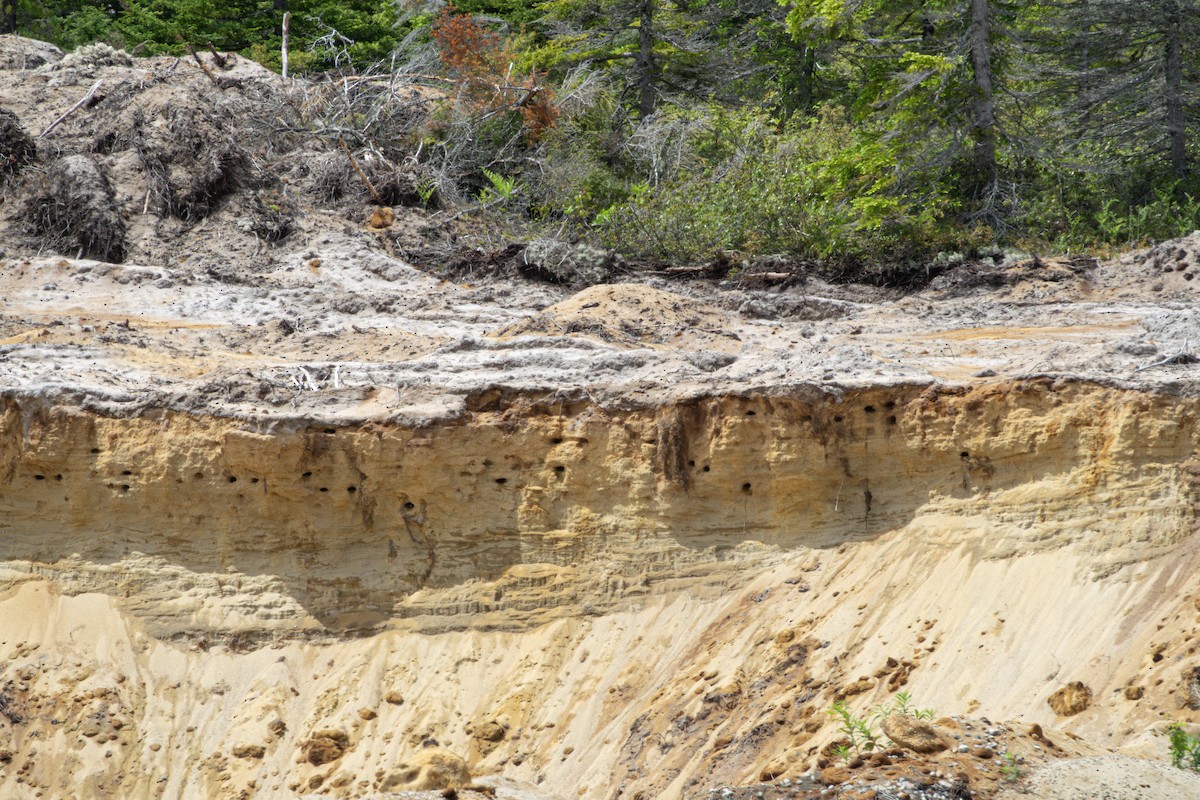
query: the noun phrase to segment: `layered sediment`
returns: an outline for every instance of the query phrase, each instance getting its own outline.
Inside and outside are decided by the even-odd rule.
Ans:
[[[0,418],[4,684],[14,756],[0,778],[16,796],[84,790],[112,796],[286,797],[307,787],[349,798],[376,789],[391,767],[432,740],[467,756],[477,774],[497,773],[557,796],[693,796],[715,782],[742,782],[808,768],[829,728],[825,711],[838,698],[867,705],[904,687],[929,705],[998,717],[1057,722],[1045,698],[1068,678],[1087,682],[1098,701],[1065,724],[1111,745],[1139,746],[1160,716],[1187,712],[1200,586],[1194,549],[1200,488],[1196,399],[1032,378],[959,388],[904,386],[703,399],[667,407],[615,409],[529,397],[491,398],[459,417],[416,428],[378,423],[264,433],[231,419],[164,412],[119,419],[10,397]],[[345,730],[349,747],[331,764],[295,763],[315,731]]]
[[[929,785],[913,798],[1000,798],[1005,767],[1035,773],[1005,786],[1046,791],[1121,755],[1165,760],[1167,723],[1200,724],[1200,573],[1197,520],[1200,497],[1200,233],[1107,261],[1017,255],[939,264],[921,289],[827,284],[811,275],[719,260],[701,271],[603,270],[576,287],[569,272],[529,268],[517,243],[438,265],[428,243],[470,218],[330,196],[330,176],[358,181],[342,150],[296,131],[286,148],[264,107],[295,108],[308,87],[231,56],[214,78],[172,57],[83,64],[27,40],[0,36],[0,92],[19,157],[5,176],[0,246],[0,798],[357,799],[474,780],[501,800],[815,799],[815,774],[851,798],[861,774],[894,766],[835,764],[835,702],[862,718],[903,689],[956,741],[934,760],[893,756]],[[1125,788],[1185,796],[1197,778],[1136,761]]]

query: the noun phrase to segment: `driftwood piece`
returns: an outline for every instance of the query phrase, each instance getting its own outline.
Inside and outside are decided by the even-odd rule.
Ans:
[[[91,88],[86,95],[66,112],[47,126],[39,136],[39,138],[44,138],[78,109],[86,105],[99,89],[102,84],[102,80],[98,80]]]
[[[738,278],[743,282],[761,281],[768,282],[786,281],[796,276],[792,273],[784,272],[759,272],[755,273],[743,273]]]
[[[1139,372],[1148,369],[1160,366],[1175,365],[1187,365],[1200,363],[1200,357],[1185,351],[1180,353],[1175,354],[1154,362],[1137,368],[1134,372]]]

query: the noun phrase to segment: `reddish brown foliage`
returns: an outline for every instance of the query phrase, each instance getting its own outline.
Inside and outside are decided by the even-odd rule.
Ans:
[[[526,133],[530,140],[535,141],[554,124],[559,112],[553,101],[553,89],[544,82],[545,76],[535,71],[520,76],[514,73],[515,56],[501,36],[483,26],[471,15],[458,13],[452,4],[440,12],[432,27],[432,36],[438,47],[443,69],[460,83],[460,98],[472,111],[492,114],[506,110],[520,113]]]

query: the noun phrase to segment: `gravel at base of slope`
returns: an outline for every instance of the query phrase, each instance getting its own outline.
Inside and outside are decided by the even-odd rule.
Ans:
[[[1063,760],[1047,764],[1032,774],[1024,790],[1006,790],[997,795],[997,800],[1138,800],[1195,800],[1200,797],[1200,775],[1162,763],[1117,755],[1107,755]]]

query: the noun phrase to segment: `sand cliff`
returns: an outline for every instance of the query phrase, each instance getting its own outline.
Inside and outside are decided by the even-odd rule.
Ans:
[[[1115,788],[1114,754],[1165,761],[1167,722],[1200,722],[1198,511],[1200,500],[1200,234],[1108,260],[1015,256],[962,263],[916,291],[798,280],[771,288],[733,275],[715,281],[647,271],[586,288],[501,272],[419,271],[404,257],[404,244],[441,221],[432,211],[320,205],[312,166],[340,153],[263,148],[256,111],[298,90],[244,60],[231,59],[223,86],[172,58],[61,69],[50,52],[41,67],[0,59],[0,97],[28,132],[45,130],[100,76],[108,89],[37,143],[28,169],[5,180],[0,279],[0,798],[358,798],[435,784],[430,771],[467,768],[499,798],[816,798],[818,776],[852,798],[857,773],[827,774],[838,727],[827,711],[840,700],[862,715],[902,690],[943,716],[939,730],[958,739],[941,761],[908,760],[930,778],[913,798],[997,797],[1007,748],[1029,762],[1012,782],[1048,799],[1081,768]],[[121,219],[121,248],[90,259],[32,224],[45,179],[86,173],[107,180],[104,219]],[[288,230],[264,228],[261,186],[211,176],[203,159],[175,162],[169,110],[185,100],[223,123],[191,127],[207,144],[288,178]],[[1125,782],[1187,797],[1196,776],[1150,765]],[[158,178],[205,186],[204,203],[179,209],[154,193]],[[992,771],[950,785],[970,758]],[[33,46],[0,36],[0,54]]]

